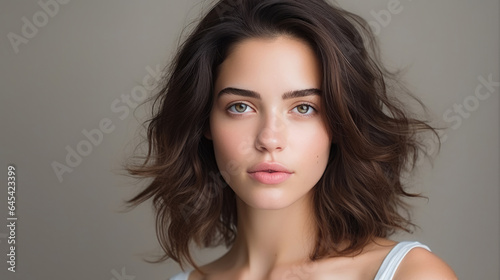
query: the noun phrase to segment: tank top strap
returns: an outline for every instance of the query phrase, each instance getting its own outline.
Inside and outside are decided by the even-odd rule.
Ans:
[[[406,255],[411,249],[419,247],[431,251],[427,246],[418,242],[414,241],[405,241],[397,244],[388,254],[385,258],[381,266],[380,267],[378,272],[374,279],[375,280],[391,280],[393,277],[398,267],[403,259]]]
[[[424,245],[419,242],[411,241],[406,241],[398,243],[388,254],[379,269],[377,274],[373,280],[391,280],[393,277],[402,260],[411,249],[419,247],[431,251],[428,246]],[[188,280],[189,276],[192,271],[187,271],[175,275],[168,280]]]

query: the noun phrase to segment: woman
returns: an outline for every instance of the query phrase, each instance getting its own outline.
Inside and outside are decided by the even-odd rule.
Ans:
[[[395,83],[387,84],[395,78],[380,65],[367,23],[360,18],[322,0],[224,0],[218,2],[201,21],[179,50],[165,78],[165,83],[154,102],[154,114],[148,125],[149,152],[142,163],[128,169],[134,175],[153,178],[148,187],[128,202],[135,206],[152,197],[157,219],[157,235],[165,254],[159,261],[171,258],[180,264],[189,263],[195,270],[176,275],[172,279],[456,279],[453,271],[424,245],[417,242],[395,242],[386,238],[399,229],[409,231],[412,224],[400,211],[406,209],[402,198],[419,196],[405,191],[400,177],[415,164],[421,149],[416,133],[435,130],[424,122],[410,117],[394,94],[405,94]],[[200,248],[225,244],[230,250],[218,260],[200,267],[192,259],[188,246],[193,240]]]

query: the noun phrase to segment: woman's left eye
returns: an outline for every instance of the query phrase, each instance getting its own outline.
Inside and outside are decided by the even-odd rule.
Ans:
[[[315,109],[311,106],[306,104],[302,104],[297,106],[292,110],[300,114],[304,115],[308,115],[314,113]]]

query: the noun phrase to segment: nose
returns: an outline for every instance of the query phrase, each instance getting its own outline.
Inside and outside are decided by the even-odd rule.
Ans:
[[[287,143],[286,131],[286,127],[283,121],[279,116],[272,116],[263,121],[255,142],[256,149],[263,152],[266,151],[270,153],[272,152],[279,151],[285,149]]]

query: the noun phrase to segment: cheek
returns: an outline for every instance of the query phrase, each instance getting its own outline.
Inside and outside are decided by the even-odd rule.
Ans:
[[[313,152],[316,156],[316,162],[317,164],[326,166],[328,159],[330,151],[331,146],[331,142],[329,136],[325,130],[320,131],[316,136],[317,141],[315,142],[318,143],[312,147],[314,147],[314,151]]]
[[[251,156],[251,140],[250,133],[251,129],[247,126],[241,124],[239,125],[234,125],[234,122],[226,122],[215,117],[211,123],[211,132],[216,160],[219,170],[225,179],[228,180],[228,175],[233,175],[239,172],[245,162],[250,160]]]
[[[303,163],[303,166],[306,172],[310,174],[314,177],[321,177],[327,165],[331,144],[330,138],[326,130],[321,123],[319,123],[296,130],[291,138],[293,142],[293,147],[296,152],[297,160]]]

